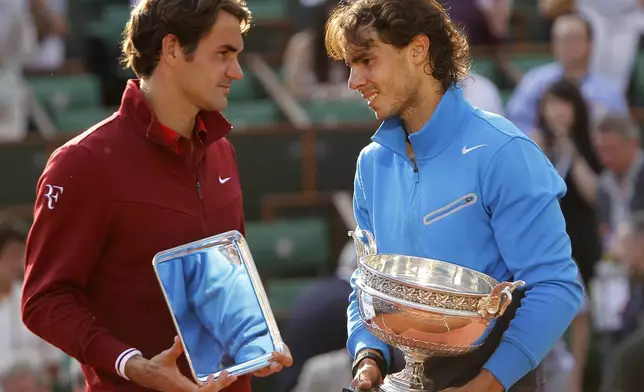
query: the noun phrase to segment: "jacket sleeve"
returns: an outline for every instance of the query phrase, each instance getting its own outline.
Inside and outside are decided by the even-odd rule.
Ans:
[[[192,264],[185,267],[191,271],[188,286],[190,302],[197,314],[202,324],[209,332],[213,338],[220,342],[229,355],[238,364],[257,358],[274,350],[273,343],[250,280],[243,267],[231,263],[215,252],[211,252],[204,258],[199,254]]]
[[[583,301],[583,288],[578,279],[578,269],[571,257],[571,247],[559,201],[566,191],[565,183],[544,155],[532,141],[517,137],[506,143],[496,154],[487,170],[482,183],[483,201],[491,216],[491,223],[500,253],[513,280],[525,280],[525,295],[499,346],[484,366],[498,379],[507,390],[522,377],[537,366],[565,332],[580,309]]]
[[[348,320],[348,335],[347,348],[351,356],[355,358],[360,351],[367,348],[377,350],[381,352],[388,365],[391,363],[391,357],[388,345],[377,338],[364,327],[359,313],[356,287],[356,280],[358,276],[357,268],[350,280],[352,291],[349,297],[349,304],[347,312]],[[369,231],[375,235],[369,215],[368,206],[363,184],[359,157],[354,182],[354,194],[353,198],[354,210],[354,215],[359,228]]]
[[[112,335],[91,312],[91,305],[87,295],[87,288],[106,240],[108,223],[108,197],[106,184],[107,180],[96,159],[81,145],[63,146],[51,156],[38,183],[33,224],[27,241],[26,258],[26,267],[22,299],[22,316],[24,324],[34,333],[82,363],[106,371],[121,375],[118,361],[135,350]]]

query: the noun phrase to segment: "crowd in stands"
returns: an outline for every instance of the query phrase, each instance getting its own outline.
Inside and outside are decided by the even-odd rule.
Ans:
[[[644,154],[642,150],[639,108],[644,87],[638,83],[641,37],[644,30],[644,0],[439,0],[466,32],[474,54],[473,70],[463,86],[468,101],[484,110],[506,116],[541,147],[569,188],[561,203],[572,245],[572,252],[587,292],[587,304],[563,339],[546,359],[551,392],[632,392],[644,390],[644,277]],[[19,143],[35,130],[34,103],[28,81],[30,77],[69,72],[71,62],[66,54],[71,28],[68,21],[69,0],[0,0],[0,142]],[[296,364],[273,377],[272,392],[314,392],[339,391],[351,381],[351,360],[346,349],[346,307],[350,290],[348,278],[356,263],[354,250],[348,247],[338,261],[338,274],[320,278],[317,284],[299,297],[282,327],[284,339],[291,349]],[[28,221],[8,213],[0,215],[0,392],[22,392],[67,391],[84,389],[84,382],[74,361],[28,332],[21,322],[19,304],[21,275]],[[297,16],[293,21],[293,33],[284,48],[279,66],[284,87],[298,101],[363,99],[347,88],[348,67],[328,59],[324,46],[324,23],[337,0],[299,0]],[[520,15],[536,21],[543,31],[539,44],[518,42]],[[512,61],[515,49],[530,57],[532,46],[541,54],[552,60],[523,70]],[[488,72],[475,57],[483,49],[497,72]]]

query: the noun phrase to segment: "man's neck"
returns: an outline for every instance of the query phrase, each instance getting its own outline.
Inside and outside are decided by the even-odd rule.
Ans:
[[[169,82],[151,79],[141,81],[141,89],[149,103],[156,117],[160,123],[187,138],[191,139],[197,113],[198,109],[186,102],[179,99],[180,94]]]
[[[418,91],[418,97],[415,97],[415,102],[410,102],[410,107],[401,114],[401,117],[404,123],[408,134],[411,134],[419,131],[432,117],[443,95],[438,93],[438,86],[432,83],[428,83]]]

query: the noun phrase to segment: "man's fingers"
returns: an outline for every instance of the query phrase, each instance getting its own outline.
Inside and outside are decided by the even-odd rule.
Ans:
[[[269,369],[271,373],[276,373],[282,370],[283,369],[283,365],[277,362],[275,362],[270,365]]]
[[[368,371],[360,371],[358,375],[358,381],[357,386],[361,389],[369,389],[372,387],[373,383],[373,378],[369,373]]]
[[[293,362],[292,356],[291,356],[289,350],[288,352],[288,348],[286,354],[282,354],[278,352],[273,352],[272,355],[275,360],[284,367],[288,367],[292,366]]]
[[[358,373],[356,379],[357,377],[357,386],[361,389],[369,389],[379,382],[379,377],[377,373],[372,366],[366,366],[361,369]]]
[[[220,375],[216,381],[214,381],[214,376],[209,376],[207,383],[198,391],[214,392],[218,392],[225,388],[229,386],[237,380],[237,377],[233,375],[229,375],[228,373],[224,371]]]
[[[219,387],[218,391],[229,386],[237,380],[237,377],[234,375],[230,375],[226,372],[222,372],[222,373],[215,384]]]

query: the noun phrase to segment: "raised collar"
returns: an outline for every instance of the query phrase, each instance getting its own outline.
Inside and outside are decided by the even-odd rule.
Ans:
[[[136,132],[146,138],[159,143],[179,154],[186,150],[185,146],[189,147],[188,140],[159,122],[140,89],[140,79],[128,80],[118,112],[133,121],[132,131]],[[195,141],[205,147],[226,136],[231,131],[232,126],[220,112],[200,111],[197,116],[195,127]]]
[[[472,110],[471,106],[464,100],[462,87],[453,87],[444,94],[432,116],[419,131],[410,135],[409,139],[417,160],[432,158],[439,154],[451,144],[462,131],[466,113]],[[377,143],[408,159],[406,143],[407,137],[402,120],[398,117],[392,117],[384,121],[373,136],[372,140]]]

